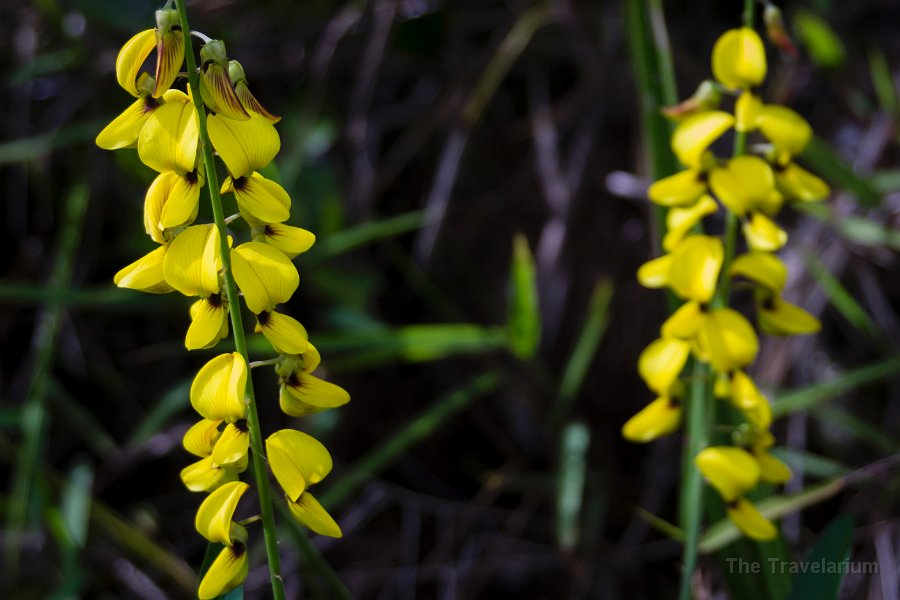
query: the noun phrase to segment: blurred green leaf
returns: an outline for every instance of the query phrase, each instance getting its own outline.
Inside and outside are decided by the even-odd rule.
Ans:
[[[92,122],[90,123],[79,123],[56,131],[27,138],[5,141],[0,144],[0,165],[10,164],[31,161],[47,155],[53,151],[80,142],[93,139],[103,127],[103,123]]]
[[[807,10],[798,10],[794,17],[794,29],[798,38],[806,49],[812,61],[819,67],[831,68],[840,66],[845,62],[846,52],[843,44],[827,22],[820,16]]]
[[[807,268],[816,280],[831,303],[852,326],[874,340],[880,340],[882,336],[880,330],[865,310],[828,269],[824,263],[812,254],[805,255]]]
[[[884,53],[880,51],[869,52],[870,72],[874,89],[882,109],[889,115],[896,115],[898,111],[897,91],[893,80],[893,76]]]
[[[849,473],[850,469],[837,461],[807,452],[787,447],[778,447],[771,449],[771,453],[789,465],[794,472],[801,472],[806,476],[815,478],[826,479],[844,476]]]
[[[778,394],[775,399],[772,406],[772,414],[774,419],[798,412],[812,409],[844,393],[857,387],[896,375],[900,366],[900,357],[893,357],[869,365],[848,371],[829,381],[814,384],[808,387]]]
[[[313,249],[300,260],[304,263],[309,262],[314,264],[357,249],[419,229],[423,226],[423,211],[414,211],[391,217],[366,223],[334,232],[325,237],[315,245]]]
[[[900,191],[900,169],[887,169],[876,171],[870,178],[871,184],[876,191],[881,194],[885,194]]]
[[[537,288],[535,263],[524,234],[517,234],[514,239],[513,248],[513,255],[509,281],[510,297],[507,325],[510,351],[521,359],[533,358],[539,344],[541,332],[541,322]]]
[[[869,180],[858,174],[826,143],[817,137],[813,137],[802,154],[803,159],[813,171],[836,186],[853,194],[862,205],[869,207],[878,207],[881,202],[880,194],[876,191]]]
[[[841,514],[822,533],[805,558],[805,564],[811,566],[820,565],[825,567],[843,566],[844,561],[849,559],[853,536],[853,517],[848,514]],[[826,569],[813,571],[809,570],[797,573],[790,595],[790,600],[805,600],[813,598],[817,600],[837,600],[845,570],[844,568]]]
[[[61,513],[69,538],[77,548],[83,548],[86,543],[92,498],[93,476],[93,469],[85,463],[79,463],[72,470],[64,485],[62,492]]]
[[[556,537],[560,548],[565,551],[573,551],[579,540],[582,504],[583,500],[586,468],[586,456],[590,440],[590,432],[584,423],[571,423],[563,429],[557,486]]]

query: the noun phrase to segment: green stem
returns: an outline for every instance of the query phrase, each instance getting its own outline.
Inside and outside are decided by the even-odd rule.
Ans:
[[[198,113],[199,136],[206,176],[206,183],[212,206],[216,226],[220,235],[222,264],[229,312],[236,349],[249,365],[249,357],[236,285],[231,269],[230,252],[219,185],[212,147],[208,134],[206,114],[200,92],[195,58],[193,53],[189,26],[183,0],[177,0],[176,4],[178,8],[184,41],[189,83],[194,104]],[[246,391],[248,400],[247,415],[253,470],[257,485],[271,584],[275,600],[285,600],[285,595],[281,573],[274,513],[254,392],[251,374],[248,373]]]

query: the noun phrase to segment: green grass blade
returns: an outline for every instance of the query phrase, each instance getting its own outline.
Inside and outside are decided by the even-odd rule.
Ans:
[[[831,303],[852,326],[874,340],[880,340],[882,336],[880,330],[869,315],[853,296],[815,255],[809,254],[805,256],[807,267]]]
[[[564,551],[573,551],[578,543],[586,472],[586,456],[590,440],[590,432],[583,423],[571,423],[563,429],[559,466],[557,489],[556,533],[558,546]]]
[[[783,447],[771,448],[771,453],[786,463],[795,472],[801,472],[807,477],[827,479],[845,476],[849,473],[851,469],[837,461],[822,456],[791,448]]]
[[[898,112],[898,104],[897,93],[890,68],[884,53],[880,51],[876,51],[869,54],[869,59],[870,73],[876,96],[882,109],[889,115],[896,115]]]
[[[526,238],[521,233],[514,238],[512,262],[509,279],[510,301],[507,327],[510,351],[522,360],[533,357],[538,348],[541,332],[541,321],[537,287],[535,263]]]
[[[314,264],[381,241],[414,231],[424,226],[424,211],[414,211],[392,217],[366,223],[334,232],[317,243],[310,252],[300,260],[305,264]]]
[[[826,143],[815,136],[810,142],[802,155],[803,160],[815,171],[838,187],[850,192],[855,196],[861,204],[867,207],[878,207],[881,202],[881,196],[867,179],[859,175]]]
[[[849,560],[853,537],[854,525],[852,515],[842,514],[833,521],[822,533],[806,556],[805,563],[811,567],[844,565],[844,561]],[[827,569],[815,572],[808,570],[797,574],[790,595],[790,600],[804,600],[812,598],[819,600],[837,600],[844,574],[844,569],[835,569],[835,573]]]

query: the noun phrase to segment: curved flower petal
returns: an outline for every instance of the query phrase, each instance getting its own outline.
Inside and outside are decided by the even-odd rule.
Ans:
[[[226,546],[212,563],[201,581],[198,590],[198,600],[211,600],[222,595],[241,584],[247,577],[249,566],[246,545],[242,542],[237,542],[232,546]]]
[[[308,492],[304,492],[297,501],[293,501],[289,497],[287,505],[291,513],[297,521],[313,531],[321,535],[338,538],[342,538],[342,533],[339,526],[313,495]]]
[[[116,64],[116,74],[119,85],[129,93],[137,98],[142,92],[136,84],[141,67],[156,44],[156,34],[154,29],[148,29],[138,33],[128,40],[117,55]]]
[[[266,441],[266,452],[270,467],[289,499],[297,501],[308,486],[319,482],[332,470],[332,459],[325,447],[311,436],[297,430],[280,430],[271,435]]]
[[[709,312],[698,333],[698,340],[704,351],[703,353],[715,370],[721,373],[725,373],[742,368],[752,363],[758,350],[758,339],[755,332],[749,322],[738,312],[729,308],[719,308]]]
[[[765,203],[770,195],[775,191],[775,180],[773,171],[769,164],[760,158],[753,156],[738,156],[728,161],[727,166],[714,169],[710,175],[710,187],[720,202],[738,215],[743,215],[749,211]]]
[[[221,266],[220,253],[220,240],[217,228],[212,224],[189,226],[171,242],[164,264],[165,280],[174,288],[186,296],[200,296],[204,297],[219,293],[220,289],[218,272]]]
[[[775,172],[777,185],[780,190],[788,199],[805,202],[816,202],[827,198],[830,193],[829,186],[821,179],[792,162]]]
[[[147,190],[144,206],[144,225],[146,231],[155,242],[164,243],[169,240],[165,230],[184,226],[194,221],[198,215],[200,190],[202,183],[195,172],[180,175],[173,172],[166,172],[158,175]]]
[[[672,254],[667,254],[644,263],[637,271],[637,279],[642,286],[649,288],[661,288],[669,285],[669,280],[672,264]]]
[[[156,83],[153,92],[153,97],[159,97],[170,88],[177,76],[184,61],[184,41],[181,29],[179,16],[177,10],[171,9],[162,9],[156,11],[157,28],[155,37],[157,50],[157,60],[155,74]]]
[[[757,462],[749,452],[740,448],[727,446],[707,447],[697,455],[694,462],[701,473],[711,486],[717,490],[726,503],[733,502],[755,487],[759,479],[760,470]]]
[[[766,76],[767,66],[764,46],[760,37],[753,29],[746,27],[726,31],[717,41],[714,46],[712,56],[712,70],[715,78],[727,88],[736,89],[745,89],[760,85]]]
[[[155,293],[159,294],[173,292],[174,288],[167,282],[164,276],[164,262],[169,246],[163,245],[122,269],[114,277],[114,282],[118,287],[132,289],[149,293]]]
[[[250,176],[234,179],[228,176],[221,187],[221,194],[234,193],[242,216],[251,223],[279,223],[288,219],[290,215],[291,199],[283,187],[254,171]]]
[[[663,324],[660,331],[663,338],[677,338],[683,340],[690,340],[696,336],[700,328],[705,317],[705,313],[698,302],[693,301],[683,303]]]
[[[821,329],[821,324],[818,319],[803,309],[778,297],[769,297],[759,301],[757,306],[758,316],[758,323],[761,330],[769,335],[784,336],[801,335],[815,333]]]
[[[295,266],[281,251],[266,244],[257,242],[246,242],[231,251],[232,270],[235,280],[243,294],[247,305],[255,314],[273,310],[277,305],[289,300],[299,285],[299,274]]]
[[[783,106],[774,104],[763,106],[757,119],[757,124],[762,134],[773,143],[778,150],[791,156],[796,156],[803,152],[812,136],[812,129],[806,120],[793,110]]]
[[[760,96],[749,90],[744,90],[735,103],[735,130],[739,132],[749,132],[756,128],[758,116],[762,107],[762,101]]]
[[[280,139],[277,132],[270,122],[260,115],[251,115],[250,120],[239,121],[212,114],[207,121],[210,139],[226,166],[230,175],[234,178],[245,177],[269,164],[280,149]]]
[[[197,160],[199,136],[199,128],[196,110],[187,95],[177,90],[167,90],[163,96],[165,103],[154,111],[147,120],[142,129],[138,138],[138,153],[142,163],[159,172],[172,171],[180,173],[195,171]]]
[[[681,421],[682,411],[681,403],[667,397],[659,397],[629,419],[622,427],[622,435],[630,441],[638,443],[645,443],[674,432],[678,427]]]
[[[736,370],[733,374],[731,384],[731,393],[732,401],[740,410],[753,410],[762,402],[768,402],[764,395],[758,389],[752,379],[743,370]]]
[[[680,374],[686,362],[690,352],[690,344],[683,340],[663,337],[654,341],[644,349],[640,355],[638,363],[638,372],[649,388],[662,396],[666,396]]]
[[[776,251],[785,245],[788,237],[786,232],[779,227],[775,222],[760,212],[753,212],[750,216],[749,220],[745,221],[742,227],[743,232],[748,245],[752,250],[773,252]]]
[[[203,419],[195,424],[184,434],[182,442],[184,448],[190,453],[199,457],[207,457],[211,455],[214,447],[221,434],[219,430],[220,421],[216,420]]]
[[[249,488],[249,484],[239,481],[234,481],[223,485],[209,495],[198,508],[195,519],[195,527],[198,533],[211,542],[217,542],[228,546],[232,546],[231,527],[233,517],[237,504],[241,497]]]
[[[290,416],[299,417],[338,407],[350,402],[350,396],[343,388],[307,373],[293,374],[282,384],[280,392],[280,406],[283,412]]]
[[[236,94],[229,76],[229,66],[225,44],[220,40],[210,40],[200,49],[200,91],[204,102],[211,111],[229,119],[243,121],[250,119],[250,114],[245,110]]]
[[[258,325],[257,329],[262,332],[278,353],[298,355],[305,353],[308,347],[308,336],[306,330],[296,319],[278,312],[272,311],[257,314]]]
[[[106,150],[113,150],[136,146],[141,130],[151,114],[160,106],[160,102],[148,96],[137,100],[128,107],[99,133],[95,140],[97,146]]]
[[[648,189],[648,196],[651,201],[660,206],[677,206],[681,207],[691,205],[706,192],[707,186],[704,175],[700,171],[688,169],[654,182]]]
[[[696,235],[687,238],[673,250],[671,268],[669,274],[669,285],[675,294],[684,299],[705,303],[711,300],[715,292],[723,260],[724,252],[721,240],[716,237]]]
[[[774,293],[780,293],[786,283],[787,273],[787,267],[776,255],[767,252],[751,251],[735,258],[730,268],[729,272],[732,277],[742,276],[766,288]]]
[[[208,456],[182,469],[181,474],[181,478],[184,484],[190,491],[197,492],[210,492],[224,484],[237,479],[237,472],[231,469],[225,468],[214,463],[212,456]]]
[[[663,248],[670,252],[681,243],[690,230],[706,216],[715,213],[719,207],[710,195],[704,195],[692,206],[682,208],[674,207],[669,210],[666,217],[667,231],[662,243]]]
[[[676,127],[671,140],[671,146],[681,163],[690,168],[699,169],[703,155],[712,143],[733,126],[734,122],[732,115],[723,111],[709,111],[690,116],[683,121]]]
[[[315,242],[316,236],[310,231],[297,227],[287,225],[280,223],[269,223],[264,228],[264,239],[266,243],[278,249],[291,259],[311,248]]]
[[[775,526],[759,512],[753,504],[744,498],[740,498],[727,506],[727,516],[743,534],[752,539],[759,541],[765,541],[774,539],[777,534],[777,530]]]
[[[251,92],[247,83],[245,74],[243,69],[239,62],[231,59],[228,63],[228,72],[229,78],[234,86],[234,90],[241,104],[247,112],[252,112],[261,115],[274,124],[280,121],[281,117],[269,112],[255,97]]]
[[[191,404],[198,413],[210,420],[224,420],[230,423],[243,419],[246,413],[246,404],[245,399],[247,376],[247,365],[241,354],[235,352],[220,355],[207,362],[199,371],[193,380],[190,392]]]
[[[215,447],[212,455],[215,463],[222,465],[230,465],[239,461],[247,456],[250,442],[249,430],[248,432],[246,421],[242,420],[233,423],[229,423],[225,428]]]
[[[204,349],[212,347],[228,335],[228,311],[227,304],[218,294],[197,301],[190,306],[191,323],[185,336],[185,347],[189,350]]]

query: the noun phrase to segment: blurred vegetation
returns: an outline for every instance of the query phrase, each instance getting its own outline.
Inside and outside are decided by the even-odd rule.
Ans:
[[[655,149],[668,135],[654,108],[696,88],[715,37],[739,22],[741,2],[641,2],[424,0],[213,2],[188,2],[195,28],[228,41],[262,103],[282,115],[282,156],[273,172],[295,199],[291,222],[316,232],[317,247],[298,258],[302,291],[291,305],[326,358],[325,373],[352,393],[350,405],[303,422],[332,450],[336,469],[319,496],[345,529],[342,541],[311,538],[282,518],[282,550],[289,597],[670,597],[677,584],[680,552],[675,503],[680,439],[637,447],[619,438],[621,424],[650,399],[635,374],[636,357],[661,323],[665,303],[636,285],[635,268],[655,253],[656,234],[644,194],[649,177],[671,168]],[[92,138],[129,100],[112,76],[116,52],[133,32],[152,26],[153,1],[38,0],[0,4],[2,245],[0,291],[0,501],[4,567],[0,593],[9,598],[189,598],[206,548],[192,530],[198,497],[184,490],[177,474],[189,461],[179,442],[191,419],[186,390],[208,352],[186,354],[182,346],[188,303],[173,296],[149,297],[112,287],[112,274],[151,248],[139,218],[149,174],[132,152],[102,153]],[[900,531],[898,250],[900,246],[900,176],[897,96],[900,5],[874,1],[811,0],[782,6],[802,53],[796,60],[771,54],[773,81],[767,95],[803,113],[820,136],[802,159],[836,188],[831,201],[787,218],[793,249],[783,256],[795,276],[785,293],[824,321],[821,335],[788,341],[765,339],[754,373],[773,400],[779,450],[795,471],[795,479],[760,507],[782,520],[785,558],[827,556],[879,562],[879,575],[846,575],[842,597],[896,598]],[[752,555],[725,522],[703,533],[699,590],[728,588],[734,597],[821,597],[812,580],[724,579],[716,557]],[[267,429],[278,420],[276,381],[260,378],[256,395]],[[258,559],[242,592],[246,598],[266,597],[266,566]],[[672,63],[676,79],[659,78]]]

